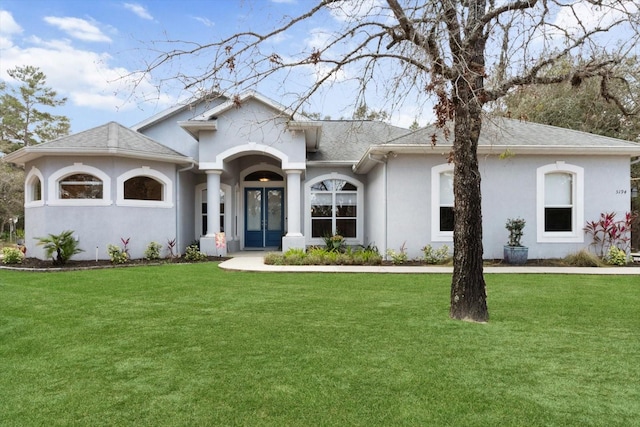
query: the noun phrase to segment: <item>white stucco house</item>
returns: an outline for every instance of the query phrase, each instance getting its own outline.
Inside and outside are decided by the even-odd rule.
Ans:
[[[199,240],[203,252],[214,255],[245,250],[302,248],[322,243],[325,235],[339,233],[352,245],[376,245],[383,254],[387,248],[397,250],[404,244],[410,257],[418,257],[424,245],[452,245],[453,212],[452,165],[447,161],[452,144],[433,128],[412,131],[376,121],[310,120],[257,93],[249,91],[234,99],[222,97],[175,107],[128,128],[113,122],[79,133],[10,153],[3,160],[25,166],[25,227],[28,255],[43,258],[42,248],[36,245],[36,237],[72,229],[84,251],[74,259],[107,259],[106,245],[120,243],[120,238],[128,238],[131,257],[139,258],[152,240],[166,246],[168,240],[177,239],[177,250],[183,253],[187,245]],[[557,258],[586,247],[591,243],[582,230],[587,220],[597,219],[602,211],[624,213],[630,209],[630,157],[640,156],[640,144],[522,121],[497,118],[485,120],[478,151],[482,181],[484,258],[500,258],[508,234],[504,227],[507,218],[522,217],[527,221],[523,242],[529,249],[529,258]],[[215,238],[224,232],[224,248]],[[438,144],[431,144],[435,132]]]

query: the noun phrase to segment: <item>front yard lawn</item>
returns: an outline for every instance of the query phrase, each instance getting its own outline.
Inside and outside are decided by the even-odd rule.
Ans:
[[[247,273],[222,271],[213,263],[50,273],[0,272],[0,426],[48,425],[224,426],[241,425],[280,426],[637,426],[640,407],[640,280],[639,276],[487,275],[491,322],[483,325],[448,320],[449,275],[424,274],[395,275],[304,273]]]

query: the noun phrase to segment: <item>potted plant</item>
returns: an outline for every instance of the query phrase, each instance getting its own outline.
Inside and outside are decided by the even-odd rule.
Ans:
[[[512,219],[511,218],[507,220],[505,227],[509,232],[509,239],[508,244],[504,246],[504,259],[508,264],[521,265],[526,264],[528,257],[528,247],[526,247],[521,244],[521,240],[526,222],[525,220],[520,218]]]
[[[16,232],[16,244],[19,245],[24,245],[25,235],[24,229],[17,229]]]

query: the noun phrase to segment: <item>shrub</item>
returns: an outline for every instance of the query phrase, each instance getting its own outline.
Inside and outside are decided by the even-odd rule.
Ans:
[[[449,248],[446,244],[435,250],[431,245],[427,245],[422,248],[423,256],[424,261],[428,264],[442,264],[446,262],[450,259]]]
[[[50,234],[46,237],[37,238],[38,242],[37,245],[43,246],[47,258],[51,257],[54,265],[63,265],[74,255],[84,251],[79,248],[79,241],[73,237],[73,231],[67,230],[57,235],[53,234]],[[55,259],[53,256],[55,252]]]
[[[206,254],[202,252],[200,252],[198,245],[192,244],[193,245],[189,245],[186,249],[185,256],[184,255],[185,260],[192,262],[200,262],[206,260],[207,258]]]
[[[608,254],[608,250],[613,246],[619,248],[630,249],[631,235],[631,226],[637,215],[628,211],[623,220],[616,220],[616,212],[606,212],[600,214],[600,218],[595,221],[588,221],[584,229],[585,233],[592,236],[592,241],[591,246],[593,246],[596,252],[600,257],[605,258]]]
[[[520,218],[512,219],[511,218],[507,220],[505,227],[509,232],[509,239],[507,245],[513,247],[522,247],[521,240],[523,234],[523,230],[526,224],[525,220]]]
[[[124,264],[129,260],[129,256],[127,252],[119,247],[111,244],[107,244],[107,250],[110,260],[112,264]]]
[[[156,260],[160,259],[160,252],[162,247],[163,246],[158,243],[153,241],[148,244],[148,245],[146,249],[145,248],[144,257],[148,260]]]
[[[400,265],[406,263],[408,259],[408,256],[406,252],[405,241],[402,245],[399,252],[395,252],[392,248],[387,250],[387,255],[392,258],[391,259],[393,264],[396,265]]]
[[[3,259],[3,263],[8,265],[19,264],[23,262],[24,255],[20,249],[12,247],[4,247],[2,249]]]
[[[177,242],[176,243],[176,238],[172,239],[168,239],[167,242],[167,249],[169,253],[169,258],[173,259],[174,258],[176,257],[174,250],[175,247]]]
[[[278,253],[272,252],[265,254],[264,261],[265,265],[283,265],[284,263],[283,261],[284,259],[282,255]]]
[[[580,267],[599,267],[603,265],[600,258],[588,251],[583,249],[584,250],[571,254],[567,255],[564,259],[565,263],[571,266]]]
[[[340,252],[344,251],[344,248],[346,243],[344,237],[338,234],[330,235],[324,237],[325,244],[328,251],[335,251]]]
[[[623,250],[615,246],[610,246],[608,251],[604,259],[607,264],[611,265],[615,265],[622,266],[626,265],[628,260],[627,253]]]
[[[306,257],[306,252],[302,249],[293,248],[286,251],[283,255],[285,264],[290,265],[303,265]]]

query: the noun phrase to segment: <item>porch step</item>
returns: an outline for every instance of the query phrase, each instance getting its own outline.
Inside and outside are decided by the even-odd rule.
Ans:
[[[640,262],[640,252],[636,253],[630,253],[630,257],[631,256],[633,261],[636,262]]]

